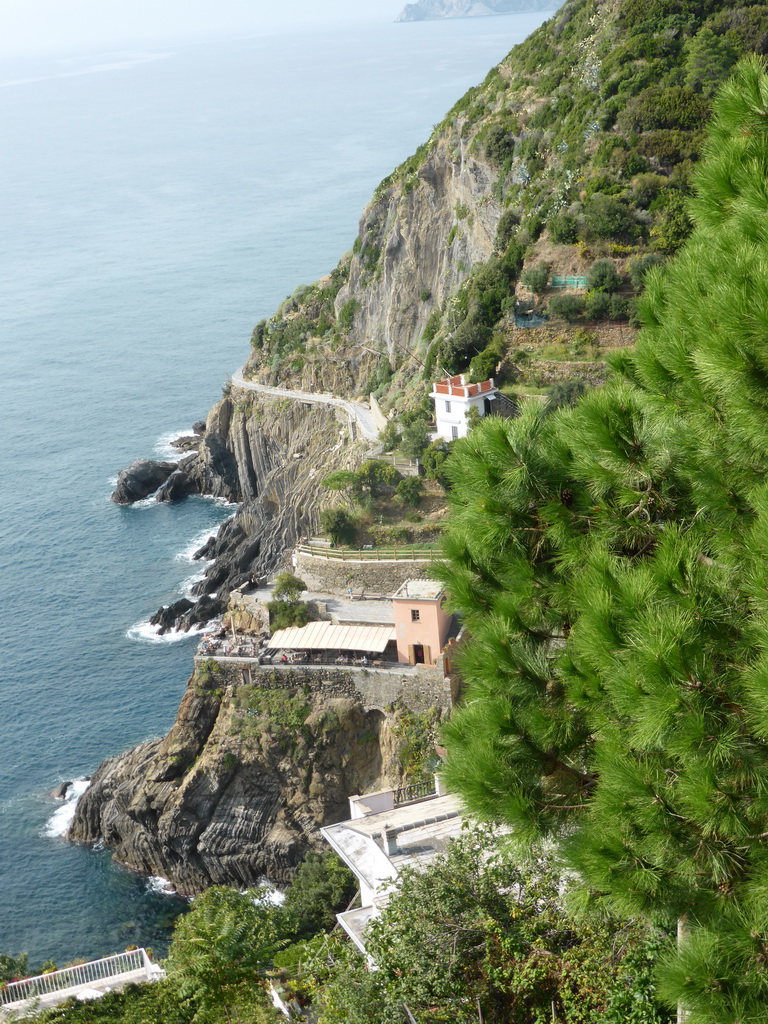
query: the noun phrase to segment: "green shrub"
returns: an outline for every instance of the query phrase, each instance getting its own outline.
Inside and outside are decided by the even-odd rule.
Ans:
[[[398,446],[401,438],[401,434],[396,423],[391,420],[379,435],[379,440],[382,446],[384,452],[390,452]]]
[[[309,620],[309,611],[306,604],[280,600],[274,600],[267,603],[270,619],[270,626],[273,632],[282,629],[293,627],[300,627],[306,625]]]
[[[615,239],[626,240],[637,239],[639,232],[639,226],[628,207],[624,203],[612,196],[608,196],[601,193],[595,193],[590,199],[585,208],[584,215],[584,231],[587,239]]]
[[[720,36],[704,25],[685,45],[686,56],[685,65],[686,76],[685,83],[688,88],[701,93],[704,97],[711,96],[724,79],[739,57],[739,49],[737,41],[728,34]]]
[[[422,419],[418,419],[404,428],[400,445],[400,449],[404,456],[408,458],[415,459],[419,458],[429,444],[428,424]]]
[[[692,229],[692,223],[688,215],[686,198],[682,193],[670,190],[660,197],[659,203],[652,206],[655,215],[653,224],[651,228],[651,242],[654,248],[663,254],[671,254],[677,251],[689,235]]]
[[[520,282],[537,295],[543,294],[548,287],[550,275],[550,269],[548,264],[540,262],[525,269],[521,275]]]
[[[338,329],[343,333],[348,333],[352,326],[356,315],[360,308],[360,302],[356,299],[350,299],[342,305],[339,311],[337,322]]]
[[[588,288],[594,291],[600,291],[610,293],[617,291],[621,286],[622,280],[616,269],[614,264],[611,260],[603,259],[595,262],[588,272],[587,277]]]
[[[336,913],[346,909],[355,893],[357,883],[353,874],[332,851],[328,850],[320,854],[312,852],[308,853],[287,891],[281,910],[281,915],[284,919],[283,929],[285,934],[293,939],[308,938],[320,930],[330,931],[337,926]]]
[[[625,321],[628,319],[629,311],[629,304],[628,300],[617,294],[613,294],[610,298],[610,304],[608,316],[610,320]]]
[[[630,280],[634,288],[638,291],[642,290],[644,278],[648,271],[653,267],[659,265],[664,262],[663,256],[657,253],[649,253],[637,257],[630,261],[628,268]]]
[[[547,389],[545,411],[552,412],[559,408],[574,406],[587,389],[585,382],[579,379],[573,379],[553,384]]]
[[[640,132],[656,129],[697,129],[706,121],[709,111],[707,100],[686,86],[670,86],[652,85],[632,98],[618,117],[619,126],[626,132]]]
[[[421,458],[421,464],[427,479],[438,481],[444,488],[448,482],[444,470],[445,464],[451,452],[452,443],[442,439],[438,439],[430,444],[423,452]]]
[[[516,212],[511,209],[507,209],[501,216],[497,225],[494,247],[499,252],[503,252],[514,237],[519,223],[519,218]]]
[[[275,600],[279,601],[298,602],[301,593],[307,589],[306,583],[291,573],[287,572],[283,572],[276,575],[273,596]]]
[[[584,298],[584,313],[587,318],[593,320],[600,320],[608,318],[611,305],[611,297],[608,293],[601,291],[589,291]]]
[[[549,235],[552,241],[558,244],[572,244],[577,241],[579,232],[579,224],[577,218],[568,212],[554,215],[548,222],[548,227]]]
[[[565,293],[566,294],[553,295],[548,302],[548,311],[551,316],[558,317],[570,321],[576,320],[581,317],[584,312],[584,298],[573,294]]]
[[[419,505],[423,496],[424,488],[421,480],[417,477],[406,477],[399,482],[396,489],[396,494],[398,498],[404,505],[414,507]]]

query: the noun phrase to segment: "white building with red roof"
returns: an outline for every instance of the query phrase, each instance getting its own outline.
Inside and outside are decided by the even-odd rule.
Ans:
[[[467,383],[466,375],[462,374],[434,383],[430,396],[435,402],[436,430],[438,436],[448,441],[466,436],[469,428],[468,419],[469,410],[475,408],[480,418],[491,414],[498,400],[498,391],[493,378],[477,383]]]

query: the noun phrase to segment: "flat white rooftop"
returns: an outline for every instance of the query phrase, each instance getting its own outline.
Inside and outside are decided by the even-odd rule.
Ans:
[[[449,841],[461,833],[463,804],[458,796],[450,794],[442,797],[434,797],[326,827],[321,830],[328,841],[366,882],[373,890],[394,879],[406,865],[426,865],[447,849]],[[396,834],[397,851],[388,854],[384,852],[380,835],[386,827],[387,832]]]
[[[435,581],[424,579],[408,580],[403,584],[393,596],[393,600],[436,600],[440,598],[443,593],[443,588],[441,584]]]

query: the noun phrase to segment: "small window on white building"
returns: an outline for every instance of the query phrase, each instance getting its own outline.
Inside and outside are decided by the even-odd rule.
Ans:
[[[451,427],[452,439],[458,439],[458,428],[455,424]]]
[[[445,405],[445,412],[450,413],[451,409],[451,402],[446,400]]]
[[[412,622],[420,621],[420,609],[411,609],[411,618]]]

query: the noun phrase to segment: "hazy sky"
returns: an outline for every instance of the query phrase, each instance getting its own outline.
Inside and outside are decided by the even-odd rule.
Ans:
[[[224,35],[246,33],[295,25],[310,26],[343,21],[350,22],[393,21],[406,0],[0,0],[0,57],[80,48],[104,44],[126,44],[194,37],[207,34]]]

